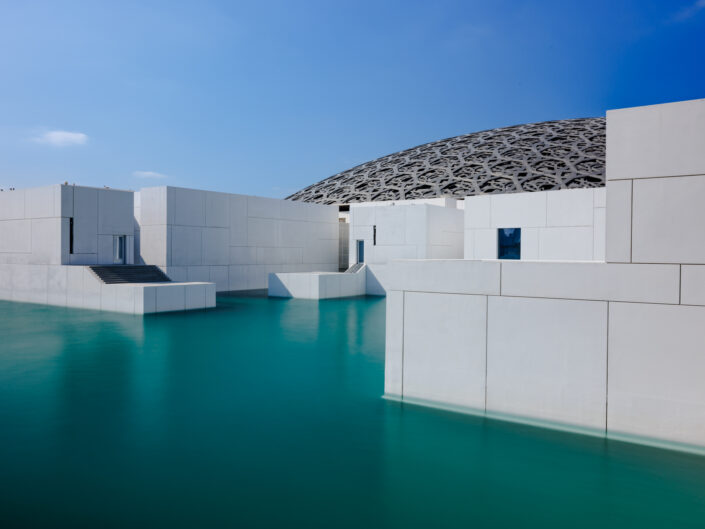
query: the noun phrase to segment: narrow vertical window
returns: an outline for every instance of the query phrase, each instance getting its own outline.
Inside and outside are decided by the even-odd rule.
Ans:
[[[498,231],[498,240],[497,251],[498,259],[512,259],[516,260],[520,259],[521,235],[521,228],[500,228]]]
[[[70,216],[69,221],[69,248],[70,254],[74,254],[74,218]]]
[[[376,233],[377,235],[376,225],[373,225],[373,246],[376,246]]]

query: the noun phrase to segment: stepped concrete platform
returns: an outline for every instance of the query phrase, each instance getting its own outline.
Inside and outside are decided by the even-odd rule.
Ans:
[[[365,265],[352,265],[356,268],[343,272],[274,273],[269,275],[268,288],[268,296],[273,297],[290,297],[306,299],[328,299],[366,295],[366,274]]]
[[[38,303],[51,305],[138,314],[200,309],[215,307],[215,284],[208,282],[173,282],[156,267],[120,265],[121,271],[100,271],[106,279],[104,281],[93,268],[118,268],[111,266],[106,267],[65,265],[30,265],[0,264],[0,300]],[[130,276],[134,282],[127,282]]]

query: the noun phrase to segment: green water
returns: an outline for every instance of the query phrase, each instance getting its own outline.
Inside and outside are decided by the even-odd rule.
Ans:
[[[280,527],[433,528],[439,527],[642,528],[705,527],[705,458],[383,401],[384,300],[375,297],[322,302],[221,296],[214,310],[143,317],[0,302],[0,527],[170,527]]]

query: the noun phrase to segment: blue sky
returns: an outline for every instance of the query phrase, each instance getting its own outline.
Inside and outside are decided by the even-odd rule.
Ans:
[[[93,2],[0,0],[0,187],[24,187],[61,182],[132,189],[165,184],[282,197],[320,179],[382,155],[430,141],[479,130],[535,121],[602,115],[608,109],[705,97],[705,0],[638,1],[443,1],[215,2]]]

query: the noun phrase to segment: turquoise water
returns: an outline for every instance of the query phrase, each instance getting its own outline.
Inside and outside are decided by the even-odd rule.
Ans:
[[[643,528],[705,527],[705,458],[383,401],[384,300],[377,298],[313,301],[219,296],[216,310],[143,317],[0,302],[0,527],[189,527],[279,527],[434,528],[440,527]]]

